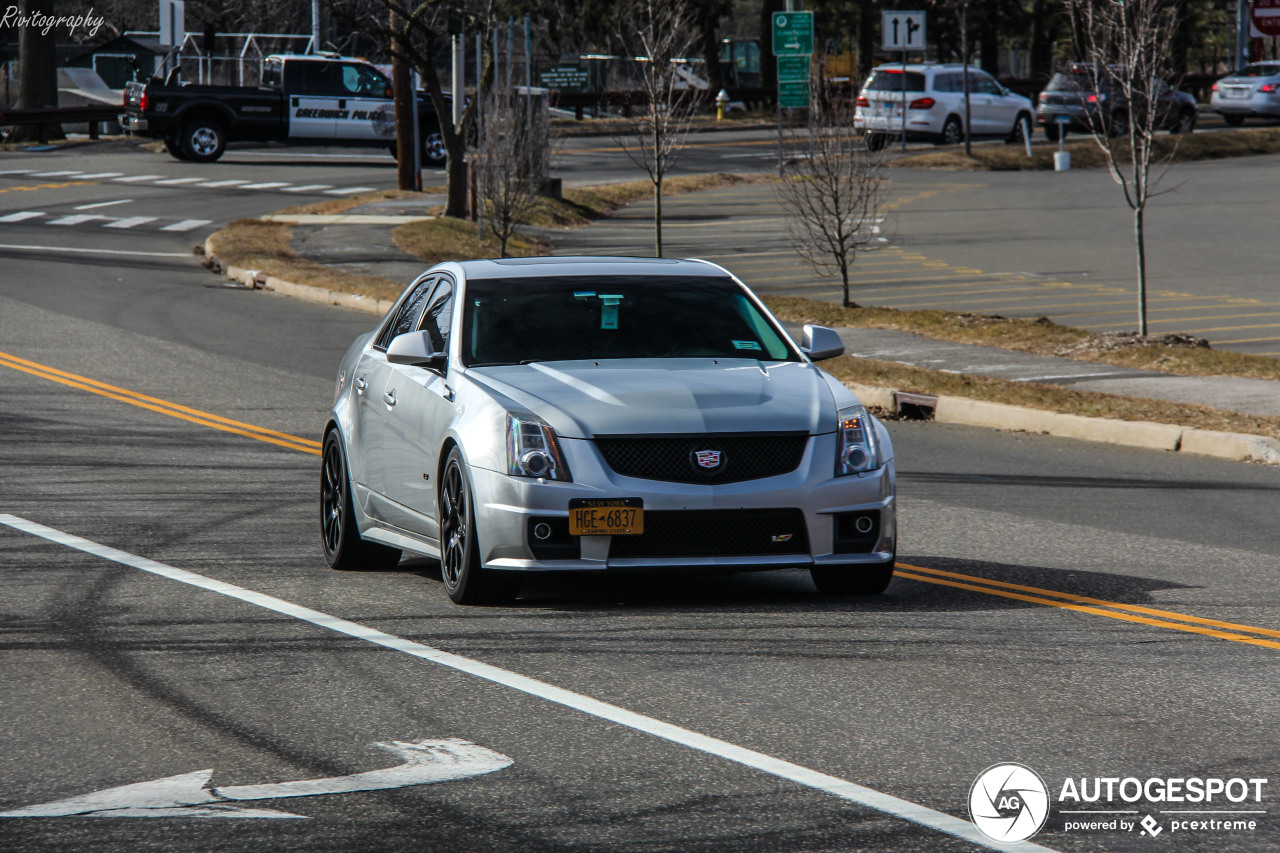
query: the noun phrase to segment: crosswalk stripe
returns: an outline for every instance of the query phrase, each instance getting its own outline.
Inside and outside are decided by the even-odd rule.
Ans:
[[[156,181],[155,185],[176,185],[199,182],[206,179],[203,177],[182,177]]]
[[[266,182],[262,183],[258,183],[248,184],[238,187],[238,189],[271,189],[289,186],[288,182]]]
[[[32,171],[28,169],[12,169],[10,170],[6,170],[0,171],[0,175],[26,175]]]
[[[81,180],[88,179],[100,179],[121,177],[125,173],[107,172],[100,173],[84,174],[79,176]]]
[[[119,182],[136,182],[154,180],[164,178],[164,175],[133,175],[135,176],[130,176],[115,178],[114,181]]]
[[[65,226],[82,224],[87,222],[109,218],[100,215],[84,214],[75,214],[58,218],[50,221],[45,224],[54,225],[61,225]]]
[[[125,218],[106,224],[104,227],[122,229],[131,228],[148,222],[155,221],[156,217],[146,216],[136,216]]]
[[[333,185],[322,184],[324,185],[307,185],[290,187],[282,191],[286,192],[301,192],[331,189]]]
[[[20,211],[0,217],[0,222],[17,222],[40,217],[46,215],[42,212],[24,211]]]
[[[183,232],[192,230],[205,225],[211,224],[212,220],[191,219],[187,219],[162,228],[161,231],[176,232]]]
[[[230,187],[248,183],[246,180],[234,179],[197,184],[201,187],[214,188]]]
[[[31,177],[47,177],[68,176],[79,175],[83,173],[78,170],[64,170],[62,171],[36,172],[29,175]]]
[[[350,188],[345,188],[330,190],[326,191],[326,194],[337,195],[345,195],[366,192],[372,192],[377,188],[369,187],[348,187]]]

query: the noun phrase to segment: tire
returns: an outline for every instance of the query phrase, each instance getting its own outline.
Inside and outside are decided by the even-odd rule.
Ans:
[[[1170,134],[1188,134],[1193,132],[1196,126],[1197,116],[1195,110],[1184,110],[1179,114],[1177,119],[1169,129]]]
[[[1057,122],[1049,122],[1044,125],[1044,130],[1047,140],[1051,142],[1058,142],[1062,135],[1062,131]]]
[[[444,165],[447,159],[447,153],[442,134],[438,129],[427,133],[422,141],[423,146],[422,159],[423,165],[429,165],[435,167],[440,167]]]
[[[226,143],[226,133],[221,123],[211,118],[199,118],[187,122],[183,127],[180,138],[180,146],[187,159],[196,162],[213,162],[219,159],[225,151]]]
[[[1021,142],[1024,129],[1027,139],[1031,139],[1032,128],[1030,115],[1022,113],[1016,118],[1010,133],[1006,139],[1007,144],[1016,144]]]
[[[1223,120],[1228,126],[1235,127],[1239,127],[1243,125],[1246,117],[1238,115],[1223,114]]]
[[[164,140],[165,151],[176,159],[184,161],[188,159],[182,148],[180,141],[177,137],[166,137]]]
[[[964,132],[960,120],[954,116],[950,116],[946,120],[940,133],[936,141],[937,145],[953,145],[960,144],[964,139]]]
[[[876,152],[880,151],[886,148],[888,144],[888,134],[880,132],[868,132],[865,136],[866,146],[869,151]]]
[[[471,490],[461,454],[456,447],[449,454],[440,486],[439,503],[440,512],[441,574],[446,591],[452,601],[461,605],[506,604],[518,596],[521,578],[516,574],[486,570],[481,567]]]
[[[320,496],[320,522],[322,542],[327,563],[336,570],[376,570],[392,568],[398,563],[401,554],[399,550],[361,539],[355,518],[347,466],[339,433],[335,428],[326,437],[323,448]]]
[[[893,579],[895,560],[890,560],[884,563],[872,564],[856,564],[816,567],[810,569],[811,577],[819,592],[824,595],[835,596],[869,596],[882,594]]]

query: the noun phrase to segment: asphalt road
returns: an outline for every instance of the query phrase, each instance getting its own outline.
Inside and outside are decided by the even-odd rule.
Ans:
[[[0,848],[7,850],[479,850],[956,851],[980,849],[944,830],[950,818],[966,818],[970,785],[991,764],[1018,761],[1039,772],[1055,798],[1067,777],[1275,777],[1277,724],[1280,470],[935,424],[891,423],[900,474],[901,574],[884,596],[866,602],[820,598],[802,572],[691,578],[541,578],[509,609],[462,609],[448,603],[434,562],[408,559],[390,573],[338,573],[325,568],[317,535],[318,436],[339,355],[372,318],[223,286],[184,251],[202,233],[130,229],[126,239],[90,222],[66,226],[17,222],[0,256],[0,564],[6,573],[0,667],[0,812],[10,813],[135,783],[169,781],[39,813],[139,808],[131,817],[0,817]],[[1159,822],[1156,839],[1133,830],[1066,831],[1067,811],[1108,805],[1057,803],[1036,843],[1058,850],[1273,850],[1280,843],[1273,778],[1260,801],[1182,807],[1262,811],[1252,831],[1175,831],[1167,802],[1109,805]],[[456,780],[364,791],[347,777],[390,768],[406,760],[374,745],[463,738],[511,764]],[[212,189],[207,197],[168,188],[150,194],[146,215],[216,219],[280,207],[280,193]],[[100,184],[26,191],[70,206],[108,200],[120,187]],[[242,787],[340,778],[305,789]],[[313,182],[338,184],[345,168],[328,165]],[[239,796],[202,802],[207,784]]]

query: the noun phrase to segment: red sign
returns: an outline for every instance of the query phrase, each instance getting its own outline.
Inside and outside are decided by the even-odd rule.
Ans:
[[[1264,36],[1280,36],[1280,0],[1254,0],[1251,11],[1251,22],[1254,28]]]

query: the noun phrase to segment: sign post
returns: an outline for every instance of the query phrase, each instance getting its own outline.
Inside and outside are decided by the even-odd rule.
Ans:
[[[902,150],[906,150],[907,76],[906,69],[908,51],[922,51],[926,44],[926,13],[922,11],[883,11],[882,16],[882,48],[887,51],[898,50],[902,52]]]
[[[782,136],[782,108],[806,108],[810,106],[810,60],[814,47],[813,12],[773,12],[772,19],[772,53],[778,58],[777,67],[778,168],[780,177],[783,169]]]

